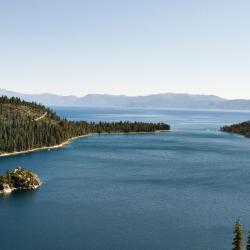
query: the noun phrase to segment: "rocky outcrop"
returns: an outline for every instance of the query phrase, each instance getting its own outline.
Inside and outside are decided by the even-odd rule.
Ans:
[[[21,168],[22,167],[18,167],[12,171],[7,171],[7,172],[5,176],[0,176],[0,193],[4,193],[5,194],[10,193],[15,190],[29,190],[38,189],[42,184],[41,180],[39,178],[36,174],[29,170]]]

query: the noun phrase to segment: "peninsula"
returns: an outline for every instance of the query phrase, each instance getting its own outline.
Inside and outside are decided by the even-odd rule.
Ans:
[[[59,147],[75,138],[98,133],[134,133],[164,131],[170,130],[170,125],[163,123],[156,123],[134,122],[125,121],[113,122],[100,122],[98,123],[82,121],[70,121],[64,118],[60,118],[54,111],[42,105],[32,102],[27,102],[15,97],[9,98],[3,95],[0,99],[0,156],[4,156],[12,154],[16,154],[38,150]]]
[[[237,123],[239,124],[234,124],[229,126],[225,126],[220,129],[222,132],[233,133],[245,136],[246,137],[250,138],[250,121],[245,121],[247,122]]]

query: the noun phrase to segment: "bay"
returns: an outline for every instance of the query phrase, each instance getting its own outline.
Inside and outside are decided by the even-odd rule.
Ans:
[[[0,171],[2,175],[7,169],[21,166],[31,169],[39,175],[45,184],[36,192],[18,192],[0,198],[1,242],[1,249],[7,250],[52,249],[192,249],[231,249],[232,229],[235,219],[240,218],[247,231],[250,227],[250,139],[235,135],[226,134],[219,131],[220,126],[249,120],[250,112],[225,111],[147,109],[86,108],[72,107],[54,107],[58,114],[71,120],[108,121],[130,120],[171,123],[172,131],[163,133],[98,135],[76,140],[62,148],[25,154],[12,157],[0,158]]]

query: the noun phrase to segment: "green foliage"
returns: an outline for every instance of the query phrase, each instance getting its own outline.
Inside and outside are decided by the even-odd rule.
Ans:
[[[248,238],[247,243],[246,250],[250,250],[250,231],[248,231]]]
[[[250,122],[245,122],[237,124],[236,124],[229,126],[225,126],[221,128],[221,131],[230,133],[234,133],[242,135],[248,137],[250,137]]]
[[[62,119],[54,112],[50,109],[32,102],[26,102],[14,97],[10,98],[4,96],[0,98],[0,153],[18,152],[43,147],[48,147],[61,144],[62,143],[73,137],[84,135],[91,133],[107,133],[122,132],[126,133],[131,132],[153,132],[157,130],[169,130],[171,126],[161,123],[127,122],[112,122],[110,123],[106,122],[92,123],[94,122],[89,123],[85,121],[69,121],[65,119]],[[40,116],[42,119],[37,120]]]
[[[3,187],[7,185],[12,189],[20,189],[18,190],[25,189],[31,189],[35,187],[37,187],[41,185],[41,182],[37,175],[32,172],[29,170],[19,167],[12,171],[7,171],[5,176],[0,176],[0,191],[1,191],[5,188]]]
[[[234,229],[234,235],[233,244],[232,242],[233,247],[232,250],[242,250],[244,249],[243,244],[243,228],[239,220],[240,219],[238,219],[235,224]]]

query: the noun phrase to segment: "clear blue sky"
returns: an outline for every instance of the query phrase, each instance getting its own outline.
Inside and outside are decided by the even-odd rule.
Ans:
[[[233,98],[241,97],[250,99],[250,0],[242,0],[123,0],[0,0],[0,88],[32,93],[49,92],[61,94],[74,94],[79,96],[89,93],[101,93],[139,95],[164,92],[182,92],[206,94],[216,94],[224,97]]]

